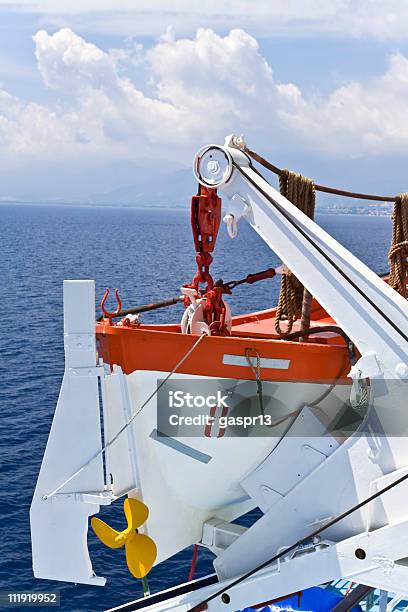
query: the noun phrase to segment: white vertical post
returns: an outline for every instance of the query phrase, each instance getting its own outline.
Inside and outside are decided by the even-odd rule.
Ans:
[[[75,281],[69,280],[65,280],[63,286],[64,320],[64,337],[65,359],[65,367],[94,367],[96,363],[95,318],[95,286],[94,281],[82,280]]]
[[[98,380],[99,371],[96,365],[95,319],[95,281],[82,280],[78,281],[64,281],[64,326],[65,370],[59,397],[32,503],[30,514],[34,573],[35,577],[91,584],[105,584],[105,579],[96,577],[93,572],[87,546],[88,517],[98,512],[100,504],[110,503],[110,495],[104,491],[103,459],[101,454],[74,477],[69,478],[102,449]]]

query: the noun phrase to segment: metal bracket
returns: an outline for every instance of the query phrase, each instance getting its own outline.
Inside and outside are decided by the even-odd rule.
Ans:
[[[60,501],[71,500],[80,503],[89,503],[98,505],[110,505],[114,499],[113,493],[109,491],[99,491],[95,492],[84,492],[62,493],[58,493],[49,499]]]
[[[383,374],[377,354],[373,352],[371,352],[362,356],[351,369],[348,375],[349,377],[354,379],[363,378],[378,378]]]
[[[240,195],[241,194],[235,193],[230,200],[230,205],[227,214],[223,218],[224,223],[226,223],[227,227],[227,231],[230,238],[233,239],[237,236],[238,232],[238,222],[242,219],[249,215],[251,211],[251,207],[247,200]]]
[[[215,518],[204,523],[200,545],[207,548],[217,556],[227,548],[247,530],[247,528],[242,526],[223,521]]]

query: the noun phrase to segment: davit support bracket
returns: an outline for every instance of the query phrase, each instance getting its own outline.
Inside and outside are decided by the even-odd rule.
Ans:
[[[104,586],[107,579],[94,575],[87,545],[88,518],[98,512],[101,505],[111,504],[112,493],[106,483],[102,454],[71,479],[69,478],[102,449],[101,422],[101,401],[99,389],[99,380],[103,375],[103,367],[97,365],[95,333],[95,281],[82,280],[77,281],[64,281],[64,329],[65,371],[55,413],[30,511],[33,565],[34,576],[41,578]]]
[[[313,586],[325,584],[341,578],[346,578],[364,585],[401,594],[408,595],[408,587],[401,593],[401,585],[408,585],[408,568],[404,562],[408,532],[408,520],[394,525],[388,525],[377,530],[357,535],[336,543],[323,540],[304,546],[232,587],[233,579],[215,583],[207,576],[210,585],[194,590],[195,583],[198,587],[205,579],[198,580],[154,595],[150,597],[125,604],[122,608],[129,612],[142,609],[146,612],[158,612],[169,610],[176,612],[186,612],[197,606],[197,610],[233,612],[249,607],[258,608],[293,593],[299,592]],[[175,589],[186,592],[173,596]],[[122,610],[121,605],[113,610]]]

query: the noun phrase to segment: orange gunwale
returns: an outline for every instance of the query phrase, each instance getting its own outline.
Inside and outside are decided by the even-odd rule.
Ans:
[[[246,379],[255,379],[254,373],[250,367],[223,364],[224,354],[244,356],[247,349],[255,349],[262,358],[290,360],[288,369],[266,368],[262,367],[262,379],[266,381],[330,383],[336,380],[342,384],[350,384],[347,374],[350,369],[349,352],[342,337],[332,333],[321,336],[310,336],[308,343],[280,340],[274,329],[275,309],[233,317],[231,337],[211,336],[204,339],[178,369],[176,373],[221,378]],[[172,324],[154,325],[142,325],[133,327],[111,324],[105,319],[96,323],[97,349],[105,364],[120,366],[126,375],[136,371],[171,371],[197,340],[197,336],[182,334],[179,325]],[[317,302],[313,300],[311,320],[311,326],[336,325]]]

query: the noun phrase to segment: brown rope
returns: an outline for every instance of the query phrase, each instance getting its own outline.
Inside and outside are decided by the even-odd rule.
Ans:
[[[408,298],[407,284],[408,276],[408,193],[404,193],[397,196],[394,207],[393,216],[392,242],[388,257],[390,262],[390,268],[389,285],[404,297]]]
[[[291,272],[282,275],[281,286],[275,321],[275,329],[278,334],[282,336],[291,332],[293,324],[301,314],[303,302],[309,302],[308,308],[310,308],[310,302],[309,295],[299,280]],[[297,173],[285,169],[281,171],[279,178],[280,188],[280,193],[290,201],[309,217],[313,219],[315,207],[315,187],[313,181]],[[281,322],[286,320],[286,329],[282,331]],[[307,314],[305,311],[305,325],[308,326]]]
[[[341,196],[359,199],[363,199],[375,201],[388,202],[396,202],[396,196],[385,196],[368,194],[353,192],[350,191],[326,186],[315,183],[315,190],[318,191]],[[280,176],[285,171],[274,165],[258,154],[247,147],[246,146],[243,150],[253,159],[273,173]]]

